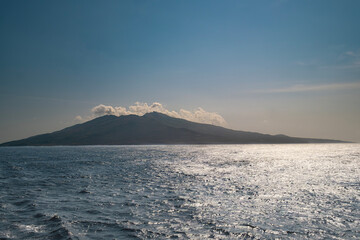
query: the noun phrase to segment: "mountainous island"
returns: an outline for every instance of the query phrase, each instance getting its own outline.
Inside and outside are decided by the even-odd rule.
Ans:
[[[128,145],[151,144],[238,144],[261,143],[338,143],[343,141],[324,139],[299,138],[283,135],[271,135],[258,133],[254,132],[238,131],[212,125],[192,122],[183,119],[175,118],[156,112],[152,112],[142,116],[134,115],[115,116],[111,115],[102,116],[84,123],[75,125],[56,132],[38,135],[20,140],[3,143],[0,146],[44,146],[67,145]]]

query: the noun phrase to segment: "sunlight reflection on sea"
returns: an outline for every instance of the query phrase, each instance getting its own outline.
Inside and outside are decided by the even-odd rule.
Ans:
[[[360,144],[290,144],[286,145],[184,145],[130,146],[64,147],[21,147],[0,149],[0,239],[165,239],[169,238],[192,239],[348,239],[360,238],[360,190]]]

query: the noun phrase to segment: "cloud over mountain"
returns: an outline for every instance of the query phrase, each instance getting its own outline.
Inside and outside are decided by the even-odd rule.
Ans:
[[[147,113],[153,112],[157,112],[165,114],[172,117],[180,118],[195,122],[204,123],[221,126],[226,126],[227,124],[224,118],[220,115],[216,113],[212,112],[208,112],[201,108],[200,107],[192,111],[181,109],[178,111],[171,111],[165,108],[161,103],[155,102],[151,104],[136,102],[135,104],[128,107],[128,108],[121,106],[108,106],[101,104],[95,107],[91,110],[93,117],[97,117],[105,115],[113,115],[117,116],[126,115],[132,114],[141,116]]]

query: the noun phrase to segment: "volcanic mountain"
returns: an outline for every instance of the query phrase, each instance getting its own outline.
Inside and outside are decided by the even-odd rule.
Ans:
[[[271,135],[252,132],[238,131],[212,125],[192,122],[183,119],[175,118],[156,112],[152,112],[142,116],[132,115],[116,116],[110,115],[102,116],[84,123],[75,125],[56,132],[39,135],[20,140],[3,143],[0,146],[44,146],[67,145],[127,145],[150,144],[237,144],[260,143],[329,143],[342,142],[335,140],[321,139],[299,138],[282,135]]]

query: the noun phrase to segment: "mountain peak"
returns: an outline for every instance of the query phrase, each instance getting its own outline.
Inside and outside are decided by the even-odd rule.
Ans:
[[[150,112],[143,115],[144,117],[151,116],[164,116],[171,117],[167,115],[166,114],[155,111],[151,112]]]

